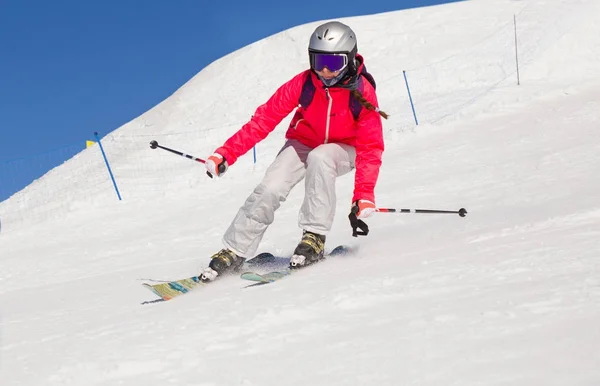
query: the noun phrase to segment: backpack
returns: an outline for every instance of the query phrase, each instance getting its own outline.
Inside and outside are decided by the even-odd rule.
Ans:
[[[311,79],[311,72],[307,72],[299,100],[299,104],[305,109],[309,106],[313,99],[316,88]],[[363,76],[376,90],[376,83],[372,75],[367,71],[365,66],[363,65],[359,74],[358,83],[357,90],[362,91],[363,87]],[[357,100],[350,93],[349,100],[349,107],[355,120],[357,120],[363,108],[359,101]]]

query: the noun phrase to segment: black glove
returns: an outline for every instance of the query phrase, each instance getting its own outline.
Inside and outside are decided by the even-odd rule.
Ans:
[[[353,237],[361,236],[365,236],[369,234],[369,229],[366,223],[362,220],[357,218],[357,214],[359,211],[358,203],[356,201],[352,207],[349,216],[350,223],[353,230]]]

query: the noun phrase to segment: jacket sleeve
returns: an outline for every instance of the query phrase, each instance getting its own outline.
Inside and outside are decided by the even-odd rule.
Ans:
[[[234,164],[240,156],[242,156],[259,142],[268,136],[283,119],[298,106],[301,91],[306,72],[302,72],[281,86],[270,98],[266,103],[258,107],[250,120],[245,124],[220,147],[215,152],[222,155],[227,161],[229,165]]]
[[[359,116],[357,124],[358,125],[355,144],[356,156],[355,167],[356,165],[354,192],[352,201],[363,199],[369,200],[375,203],[374,190],[378,177],[381,164],[382,154],[384,150],[383,130],[381,117],[378,112],[373,111],[363,108]],[[375,106],[379,106],[375,91],[366,81],[363,96]]]

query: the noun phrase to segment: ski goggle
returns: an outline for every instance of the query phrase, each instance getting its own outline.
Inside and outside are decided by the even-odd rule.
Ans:
[[[340,54],[322,53],[310,52],[310,64],[313,69],[317,71],[322,71],[326,66],[330,72],[335,72],[343,70],[348,64],[348,56],[345,54]]]

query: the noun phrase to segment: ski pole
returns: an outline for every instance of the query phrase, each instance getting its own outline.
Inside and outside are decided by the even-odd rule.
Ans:
[[[204,164],[206,161],[200,158],[195,157],[191,155],[166,147],[159,145],[157,141],[153,139],[150,143],[150,148],[153,149],[159,148],[170,152],[187,158]],[[213,177],[207,170],[207,174],[210,178],[214,178]]]
[[[442,210],[420,209],[405,209],[383,208],[377,208],[376,212],[389,213],[418,213],[441,214],[457,214],[461,217],[465,217],[468,211],[464,208],[459,209],[458,211]]]
[[[160,148],[162,149],[170,152],[196,161],[201,163],[205,163],[206,161],[202,159],[194,157],[194,156],[183,153],[182,152],[159,145],[157,141],[154,140],[150,142],[150,148],[153,149]]]

